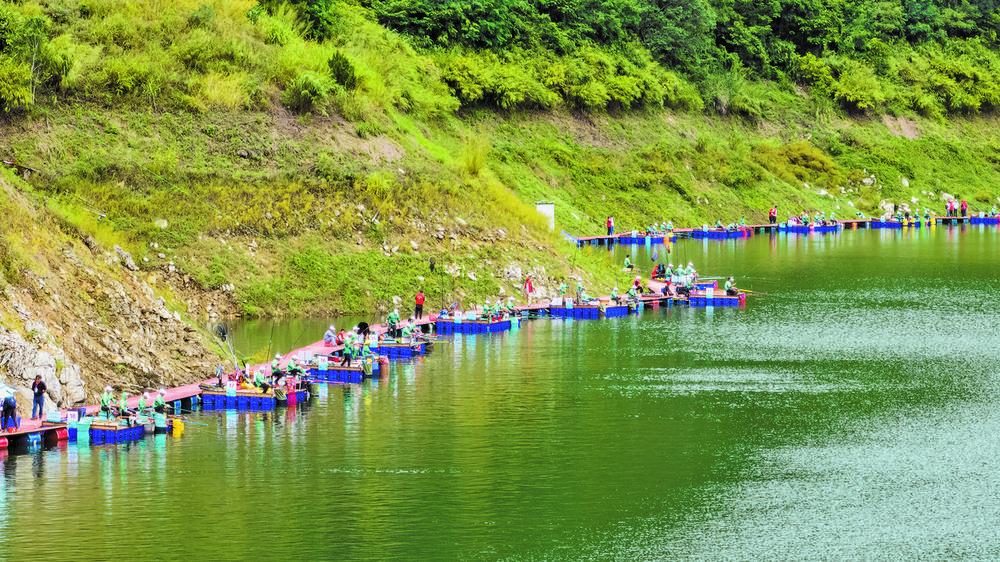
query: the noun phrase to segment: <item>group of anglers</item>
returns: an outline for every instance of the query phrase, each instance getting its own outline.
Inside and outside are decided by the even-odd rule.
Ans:
[[[153,413],[165,413],[166,408],[165,389],[161,389],[156,393],[145,392],[139,396],[138,405],[134,408],[127,407],[128,393],[123,391],[117,399],[114,395],[112,386],[106,386],[100,398],[100,411],[106,414],[109,420],[113,419]]]

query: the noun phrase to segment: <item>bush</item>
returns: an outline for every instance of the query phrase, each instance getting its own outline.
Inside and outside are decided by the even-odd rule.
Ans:
[[[0,53],[0,102],[3,106],[3,110],[6,112],[26,106],[32,101],[31,80],[31,70],[28,64],[16,61],[10,56]]]
[[[357,76],[353,65],[350,61],[340,50],[336,50],[327,63],[334,81],[338,84],[342,85],[347,91],[353,90],[357,84]]]
[[[302,71],[290,82],[281,97],[283,105],[300,113],[305,113],[312,110],[316,106],[324,103],[331,89],[331,85],[328,78],[315,72],[307,71]]]
[[[845,69],[838,78],[833,93],[834,99],[840,103],[844,109],[854,112],[862,112],[875,109],[885,103],[886,98],[879,81],[872,69],[856,61],[849,61]]]

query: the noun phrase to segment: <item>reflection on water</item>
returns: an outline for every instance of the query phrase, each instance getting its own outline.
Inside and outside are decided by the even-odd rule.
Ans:
[[[208,412],[193,416],[183,436],[162,436],[120,446],[70,446],[1,457],[0,524],[4,555],[19,559],[132,557],[138,552],[164,552],[168,558],[237,558],[550,560],[998,558],[998,402],[996,229],[845,232],[834,235],[755,237],[745,241],[683,241],[670,252],[708,275],[736,274],[742,286],[767,293],[740,309],[653,308],[643,315],[598,322],[531,320],[509,333],[448,338],[428,356],[393,364],[387,376],[359,385],[330,385],[308,404],[268,413]],[[235,332],[249,353],[281,338],[283,350],[319,339],[329,320],[310,322],[241,324]],[[626,250],[646,271],[654,248],[615,248],[608,261],[618,263]]]

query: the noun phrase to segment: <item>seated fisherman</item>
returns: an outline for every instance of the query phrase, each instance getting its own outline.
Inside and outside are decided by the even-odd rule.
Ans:
[[[336,334],[334,325],[330,325],[329,329],[325,333],[323,339],[325,347],[332,347],[336,339]]]
[[[106,386],[104,392],[101,396],[100,401],[100,411],[104,412],[108,418],[113,417],[112,410],[114,399],[111,386]]]
[[[259,369],[253,373],[253,382],[256,387],[260,388],[262,393],[267,393],[271,386],[267,381],[263,369]]]
[[[161,388],[153,402],[153,409],[155,413],[165,413],[166,402],[165,401],[165,390]]]
[[[740,293],[738,289],[734,283],[734,277],[730,276],[727,280],[724,286],[725,291],[727,296],[736,296]]]

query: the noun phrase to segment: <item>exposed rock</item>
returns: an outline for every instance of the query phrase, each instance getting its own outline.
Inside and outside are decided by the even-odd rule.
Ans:
[[[120,261],[125,267],[131,271],[138,271],[138,268],[134,262],[132,256],[118,245],[114,245],[114,249]]]

